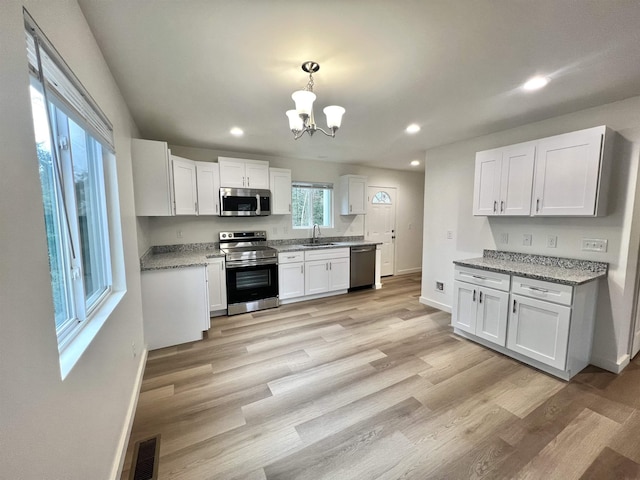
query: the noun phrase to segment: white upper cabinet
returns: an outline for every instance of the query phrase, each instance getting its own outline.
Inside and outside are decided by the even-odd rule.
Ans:
[[[551,216],[595,216],[606,215],[606,202],[608,195],[608,181],[610,165],[609,148],[605,149],[605,141],[606,127],[602,126],[539,140],[535,174],[536,180],[532,205],[534,215]],[[612,142],[607,142],[607,147]]]
[[[224,157],[219,157],[218,161],[220,172],[220,181],[221,187],[237,188],[269,189],[269,164],[267,161],[249,160]]]
[[[367,185],[367,178],[363,176],[353,175],[345,175],[340,177],[340,195],[341,215],[347,215],[366,214],[367,200],[366,201]]]
[[[169,149],[166,142],[137,139],[132,139],[131,149],[135,204],[136,216],[174,216],[173,191],[173,174]]]
[[[531,143],[527,143],[476,153],[474,193],[474,215],[492,216],[497,215],[526,216],[530,215],[530,203],[532,188],[535,145]]]
[[[220,197],[219,193],[220,187],[220,180],[219,167],[217,163],[209,162],[196,162],[197,197],[198,201],[198,215],[218,215],[220,212]]]
[[[292,194],[291,179],[291,170],[287,169],[273,168],[269,168],[269,174],[270,178],[269,181],[271,193],[271,214],[291,214],[291,198]]]
[[[595,216],[606,215],[613,131],[601,126],[516,145],[476,153],[473,214],[487,216],[501,215],[518,216]]]
[[[196,215],[198,211],[197,198],[196,165],[194,161],[171,155],[173,170],[175,215]]]

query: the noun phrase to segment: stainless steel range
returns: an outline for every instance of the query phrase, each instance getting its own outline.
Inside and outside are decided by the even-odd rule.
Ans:
[[[228,315],[232,315],[275,307],[279,306],[278,293],[278,279],[277,250],[266,245],[266,231],[255,231],[251,232],[219,232],[220,249],[225,253]]]

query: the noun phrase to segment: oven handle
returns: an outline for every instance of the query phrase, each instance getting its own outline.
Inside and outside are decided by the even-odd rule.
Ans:
[[[257,266],[268,265],[277,265],[277,259],[274,258],[270,259],[260,259],[244,261],[226,261],[226,268],[229,269]]]

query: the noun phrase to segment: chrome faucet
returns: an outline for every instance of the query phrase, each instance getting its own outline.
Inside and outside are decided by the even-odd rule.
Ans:
[[[312,243],[316,243],[318,240],[319,235],[320,237],[320,228],[318,224],[314,224],[313,226]],[[317,235],[316,232],[316,228],[317,230]]]

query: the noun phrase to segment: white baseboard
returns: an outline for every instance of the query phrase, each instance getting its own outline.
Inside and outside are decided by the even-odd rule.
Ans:
[[[422,296],[420,296],[419,300],[422,304],[433,307],[451,314],[451,306],[432,300]]]
[[[133,424],[144,372],[147,358],[148,350],[145,348],[141,354],[141,358],[131,398],[121,435],[117,450],[118,454],[114,460],[111,477],[113,480],[120,479],[123,469],[127,449]]]
[[[619,374],[630,362],[630,357],[628,353],[618,358],[616,362],[606,359],[600,357],[596,357],[592,356],[590,360],[590,364],[598,367],[613,373]]]
[[[399,270],[394,274],[399,275],[414,273],[417,273],[422,271],[422,268],[420,267],[415,267],[417,268],[412,268]]]

